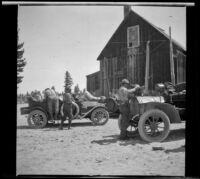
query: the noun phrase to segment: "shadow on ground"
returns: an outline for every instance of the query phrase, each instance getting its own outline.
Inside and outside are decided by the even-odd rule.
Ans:
[[[73,123],[73,121],[71,125],[72,129],[74,127],[79,127],[92,126],[96,126],[91,122],[79,122]],[[47,123],[47,126],[41,130],[47,130],[58,129],[60,125],[60,123],[56,123],[56,124],[49,123],[48,125]],[[38,128],[31,127],[27,125],[23,125],[21,126],[17,126],[17,129],[36,129]],[[64,130],[66,128],[68,128],[68,123],[64,123],[63,126]]]
[[[185,152],[185,146],[180,146],[180,147],[172,149],[167,149],[166,148],[165,153],[170,153],[171,152],[175,153],[180,152]]]
[[[96,143],[100,145],[108,145],[120,141],[122,142],[118,145],[127,146],[127,145],[144,144],[149,144],[149,143],[144,141],[140,136],[138,132],[136,133],[129,134],[130,138],[131,139],[123,141],[119,140],[119,135],[115,135],[103,136],[101,140],[94,140],[90,142],[92,143]],[[177,129],[175,130],[171,130],[168,137],[162,142],[168,142],[180,140],[185,138],[185,129]],[[183,150],[185,148],[181,149],[183,148],[180,149],[165,151],[168,152],[177,152],[175,151],[179,152],[179,150]]]
[[[148,144],[147,142],[143,141],[140,137],[138,133],[135,133],[131,135],[130,136],[129,140],[121,140],[119,139],[119,135],[113,135],[103,136],[103,139],[101,140],[94,140],[90,142],[92,143],[96,143],[100,145],[108,145],[112,143],[116,143],[116,142],[120,141],[120,144],[118,144],[123,146],[130,145],[134,145],[139,143],[140,144]]]
[[[21,126],[17,126],[17,129],[34,129],[34,128],[27,125],[23,125]]]
[[[168,136],[163,142],[169,142],[178,140],[185,139],[185,128],[180,128],[182,129],[178,129],[170,130],[170,132]]]

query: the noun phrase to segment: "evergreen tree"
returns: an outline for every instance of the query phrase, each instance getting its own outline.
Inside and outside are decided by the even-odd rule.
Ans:
[[[74,94],[76,95],[80,94],[80,91],[81,93],[78,83],[74,88]]]
[[[25,58],[23,58],[24,50],[23,45],[25,44],[23,43],[19,43],[19,39],[17,34],[17,44],[18,42],[17,47],[17,84],[21,83],[23,78],[23,76],[20,76],[20,73],[24,71],[23,70],[26,64]]]
[[[71,87],[73,83],[73,81],[69,72],[67,71],[66,70],[65,76],[65,80],[64,91],[67,92],[69,91],[67,90],[71,90]]]

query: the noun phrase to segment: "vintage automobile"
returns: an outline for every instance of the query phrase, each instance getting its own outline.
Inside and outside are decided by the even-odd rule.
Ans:
[[[79,119],[88,118],[92,121],[94,125],[102,125],[106,124],[109,118],[109,114],[104,104],[102,103],[97,102],[93,101],[86,101],[78,105],[77,103],[73,102],[73,111],[74,119]],[[22,115],[28,114],[27,119],[28,124],[30,127],[37,128],[44,128],[47,124],[49,121],[49,117],[50,117],[49,113],[47,109],[47,104],[46,100],[38,101],[34,100],[31,96],[27,98],[28,102],[28,107],[23,107],[20,109]],[[61,118],[61,116],[60,109],[62,104],[62,100],[60,98],[59,100],[59,107],[58,120],[62,119]]]
[[[181,123],[181,120],[185,120],[185,106],[186,84],[184,83],[173,86],[171,83],[166,83],[164,84],[158,84],[157,90],[160,95],[154,96],[140,96],[134,95],[130,99],[130,124],[127,130],[131,133],[132,132],[139,132],[139,134],[144,141],[151,142],[160,142],[166,139],[170,131],[170,123]],[[117,106],[117,100],[113,100],[109,99],[110,103],[107,105],[110,110],[114,111],[119,112]],[[121,128],[121,124],[122,118],[119,114],[118,123],[119,128]]]

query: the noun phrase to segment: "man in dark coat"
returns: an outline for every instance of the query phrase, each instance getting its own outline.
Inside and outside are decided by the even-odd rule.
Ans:
[[[67,117],[68,117],[68,129],[72,128],[71,127],[71,122],[73,118],[72,105],[73,98],[71,94],[71,89],[68,89],[66,93],[63,94],[63,103],[61,107],[61,114],[62,118],[61,119],[61,123],[59,129],[63,130],[61,129],[63,129],[63,124]]]
[[[119,139],[121,140],[125,140],[128,139],[127,133],[127,129],[129,125],[130,106],[129,101],[129,95],[134,92],[139,88],[140,88],[139,85],[135,85],[135,87],[131,89],[128,89],[129,83],[130,82],[126,79],[123,79],[121,83],[121,86],[118,92],[119,102],[120,106],[119,107],[120,112],[122,117],[121,128]]]

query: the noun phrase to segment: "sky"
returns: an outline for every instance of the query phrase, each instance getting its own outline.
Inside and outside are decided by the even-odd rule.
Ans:
[[[41,91],[48,87],[55,86],[56,91],[60,92],[64,91],[64,79],[66,70],[70,73],[74,83],[72,87],[72,90],[77,83],[82,91],[82,89],[86,88],[86,75],[93,73],[99,70],[99,61],[96,59],[117,28],[123,20],[123,6],[19,6],[18,15],[19,41],[24,43],[24,58],[26,58],[27,64],[21,74],[24,77],[22,82],[18,86],[18,93],[24,93],[36,90]],[[155,25],[163,29],[168,35],[169,27],[170,25],[172,29],[172,38],[179,42],[184,47],[186,47],[186,7],[156,7],[132,6],[131,9]]]

